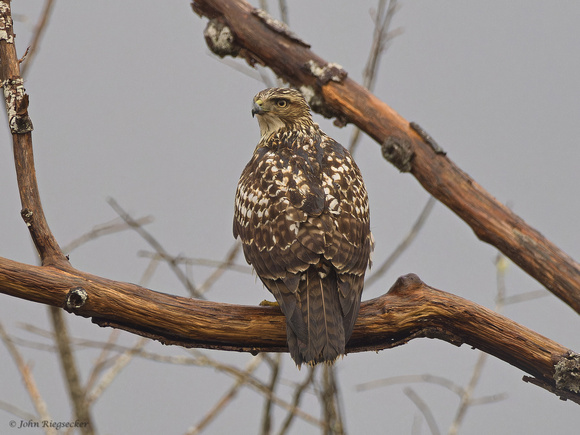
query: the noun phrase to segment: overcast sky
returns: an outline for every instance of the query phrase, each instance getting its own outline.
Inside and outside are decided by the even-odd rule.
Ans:
[[[116,215],[106,201],[110,196],[135,217],[151,215],[156,219],[147,228],[171,254],[220,261],[232,244],[233,199],[237,180],[259,137],[258,124],[250,115],[251,97],[266,86],[262,82],[231,67],[231,63],[245,66],[241,60],[221,62],[207,50],[202,33],[207,21],[192,13],[188,0],[71,2],[58,1],[26,82],[34,128],[33,141],[41,196],[48,221],[61,246]],[[410,121],[419,122],[447,152],[449,157],[488,191],[575,259],[580,259],[578,125],[580,114],[579,2],[511,1],[462,2],[403,1],[392,25],[405,31],[393,41],[383,60],[374,93]],[[121,374],[92,410],[98,433],[182,433],[204,415],[233,381],[209,368],[182,367],[137,359]],[[337,364],[348,433],[410,433],[418,411],[399,385],[362,392],[354,390],[357,384],[394,376],[429,373],[466,386],[479,352],[437,340],[419,339],[391,351],[349,355]],[[466,224],[438,202],[417,240],[379,282],[364,291],[363,300],[385,293],[399,275],[415,272],[428,284],[493,309],[496,289],[495,249],[477,240]],[[521,380],[524,373],[492,357],[488,359],[474,396],[508,393],[507,400],[469,409],[461,434],[563,433],[580,424],[578,407]],[[313,1],[288,1],[290,26],[320,57],[339,64],[360,83],[372,36],[371,1]],[[365,179],[371,203],[372,229],[376,238],[375,264],[381,264],[405,236],[429,197],[410,174],[401,174],[382,159],[378,145],[364,136],[355,157]],[[150,247],[132,231],[89,242],[70,255],[75,268],[116,280],[138,282],[149,262],[136,254]],[[2,121],[0,148],[0,256],[31,264],[38,260],[22,220],[8,130]],[[504,315],[572,349],[580,351],[580,318],[570,308],[552,296],[505,307]],[[71,421],[71,413],[55,356],[47,351],[22,348],[55,421]],[[262,413],[261,396],[247,388],[206,433],[256,434]],[[0,321],[11,334],[30,340],[49,342],[21,329],[24,323],[49,329],[46,307],[0,294]],[[254,305],[270,295],[252,275],[230,272],[207,294],[211,300]],[[33,413],[33,408],[5,346],[0,346],[0,399]],[[431,408],[441,431],[445,434],[456,412],[457,396],[437,385],[411,385]],[[43,2],[38,0],[13,3],[19,56],[24,53]],[[66,315],[73,336],[105,341],[112,330],[100,328],[86,319]],[[538,290],[542,286],[511,264],[506,275],[508,296]],[[158,291],[186,296],[180,282],[162,265],[147,285]],[[315,114],[323,129],[341,143],[348,143],[352,127],[339,129]],[[76,353],[84,380],[99,351],[85,349]],[[252,358],[249,354],[209,352],[217,360],[242,366]],[[293,382],[303,378],[285,353],[283,378]],[[150,343],[146,349],[168,355],[188,355],[187,350]],[[199,285],[212,269],[195,266],[192,277]],[[6,433],[12,415],[0,409],[0,432]],[[306,423],[296,422],[293,433],[317,433]],[[282,384],[278,394],[291,401],[291,389]],[[314,397],[307,397],[306,408],[317,415]],[[132,345],[138,338],[124,333],[121,342]],[[257,375],[266,380],[269,372],[262,368]],[[275,425],[285,414],[277,412]],[[429,433],[424,421],[421,433]]]

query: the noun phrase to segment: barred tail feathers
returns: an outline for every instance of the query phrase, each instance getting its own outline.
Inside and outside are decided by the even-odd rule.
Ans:
[[[305,334],[297,334],[297,328],[289,322],[287,326],[288,343],[291,356],[298,365],[302,363],[314,364],[321,362],[333,362],[339,356],[345,354],[345,334],[342,311],[339,296],[335,271],[330,268],[310,267],[305,273],[301,281],[296,295],[299,301],[299,306],[306,329]]]

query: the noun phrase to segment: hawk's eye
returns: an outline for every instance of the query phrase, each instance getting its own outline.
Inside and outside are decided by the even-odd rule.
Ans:
[[[278,107],[283,108],[287,106],[288,102],[287,100],[283,99],[278,99],[276,103]]]

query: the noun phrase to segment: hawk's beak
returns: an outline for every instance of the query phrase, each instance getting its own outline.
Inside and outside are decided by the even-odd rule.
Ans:
[[[260,115],[264,113],[264,110],[262,106],[263,103],[262,100],[257,100],[253,102],[252,109],[251,113],[253,118],[255,114]]]

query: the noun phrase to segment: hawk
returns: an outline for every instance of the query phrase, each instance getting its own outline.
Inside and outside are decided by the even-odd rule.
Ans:
[[[350,154],[345,148],[324,133],[312,119],[309,106],[300,92],[289,88],[271,88],[259,92],[253,99],[252,115],[257,115],[261,137],[250,161],[243,170],[236,190],[233,229],[234,237],[241,239],[244,255],[263,283],[274,296],[286,318],[288,349],[296,365],[332,362],[345,353],[345,345],[351,335],[359,310],[366,268],[370,265],[370,259],[373,243],[370,227],[368,196],[360,171]]]

